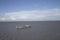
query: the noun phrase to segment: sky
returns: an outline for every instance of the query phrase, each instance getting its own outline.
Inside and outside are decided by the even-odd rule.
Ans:
[[[52,21],[56,20],[60,20],[60,0],[0,0],[0,21],[49,21],[54,20]]]

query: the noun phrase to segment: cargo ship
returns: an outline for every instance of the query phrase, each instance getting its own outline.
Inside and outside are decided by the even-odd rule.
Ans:
[[[26,25],[22,26],[16,26],[17,29],[20,29],[31,28],[31,25]]]

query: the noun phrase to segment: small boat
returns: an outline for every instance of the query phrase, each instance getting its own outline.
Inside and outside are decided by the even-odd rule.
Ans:
[[[16,25],[17,30],[18,29],[22,29],[29,28],[32,26],[30,25],[23,25],[25,26],[21,26],[17,27]]]

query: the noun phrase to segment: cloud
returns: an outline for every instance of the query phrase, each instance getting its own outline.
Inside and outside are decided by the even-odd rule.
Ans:
[[[47,10],[36,10],[28,11],[24,11],[12,12],[5,13],[2,15],[0,15],[0,21],[39,21],[52,20],[60,20],[60,9],[49,9]]]

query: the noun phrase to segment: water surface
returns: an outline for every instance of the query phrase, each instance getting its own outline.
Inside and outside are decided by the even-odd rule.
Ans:
[[[0,22],[0,40],[60,40],[60,21],[21,21],[23,22],[19,21],[21,22]],[[32,27],[27,29],[21,29],[23,30],[17,29],[16,30],[16,25],[19,26],[26,25],[27,24],[31,24]]]

